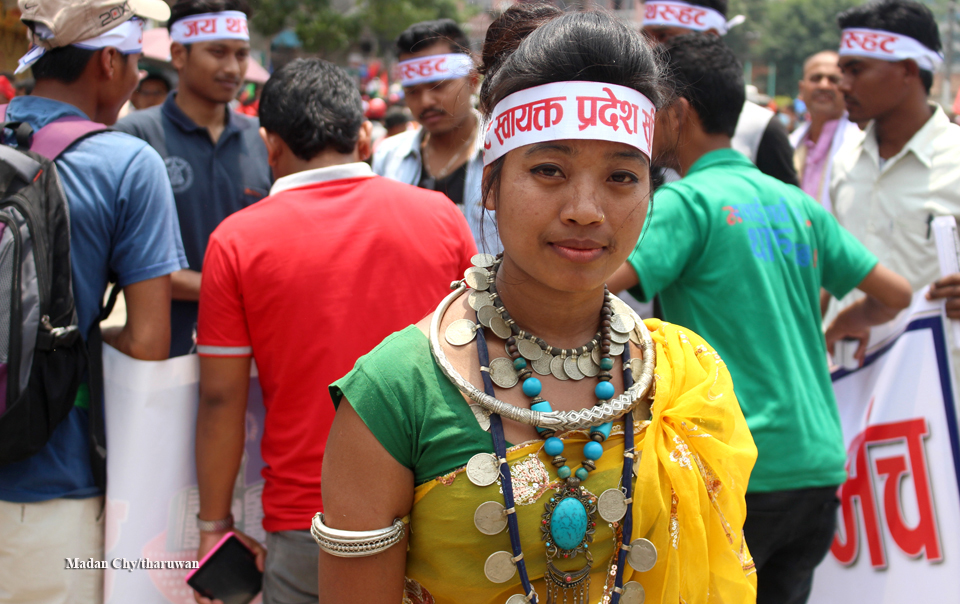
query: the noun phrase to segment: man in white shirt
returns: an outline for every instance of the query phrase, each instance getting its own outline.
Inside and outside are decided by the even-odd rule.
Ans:
[[[862,137],[849,143],[835,158],[831,183],[831,196],[838,221],[871,250],[884,265],[907,278],[915,292],[936,281],[940,275],[937,252],[930,225],[935,215],[960,215],[960,127],[953,125],[940,107],[927,101],[933,75],[942,60],[939,29],[928,7],[910,0],[881,0],[847,10],[837,17],[843,34],[838,61],[843,74],[840,84],[850,121],[869,121]],[[948,298],[948,312],[960,316],[960,275],[952,275],[940,281],[932,290],[933,297]]]
[[[846,115],[843,96],[838,89],[841,77],[837,51],[827,50],[812,55],[804,63],[803,77],[799,83],[799,97],[806,105],[811,120],[801,126],[790,135],[790,141],[794,149],[794,164],[797,170],[801,188],[809,195],[820,202],[828,211],[832,211],[829,188],[833,158],[844,142],[859,137],[860,133],[859,127],[848,119]]]

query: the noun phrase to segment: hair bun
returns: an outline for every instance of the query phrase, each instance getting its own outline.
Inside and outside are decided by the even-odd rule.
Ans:
[[[491,76],[507,57],[511,55],[528,35],[545,23],[563,14],[562,10],[553,5],[544,3],[519,3],[511,6],[492,22],[487,31],[482,49],[482,64],[478,69],[479,73],[487,77]]]

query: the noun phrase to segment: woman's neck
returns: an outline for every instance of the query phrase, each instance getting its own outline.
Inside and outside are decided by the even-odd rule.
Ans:
[[[519,328],[542,339],[555,348],[577,348],[590,341],[597,332],[600,324],[600,313],[604,300],[602,286],[593,290],[581,292],[564,292],[553,289],[529,276],[505,256],[497,275],[497,291],[504,306]]]

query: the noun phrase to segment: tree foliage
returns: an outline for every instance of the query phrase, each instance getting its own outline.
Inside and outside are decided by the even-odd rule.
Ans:
[[[731,0],[728,15],[745,14],[748,20],[742,25],[733,29],[726,37],[727,42],[742,61],[750,60],[755,65],[766,65],[772,62],[777,66],[777,94],[796,96],[796,83],[806,58],[819,51],[839,48],[840,32],[836,20],[837,15],[845,9],[859,4],[861,0]]]
[[[473,15],[469,9],[462,9],[458,0],[361,0],[344,11],[334,7],[329,0],[255,0],[251,3],[254,10],[252,26],[263,35],[273,35],[287,27],[292,27],[308,52],[335,52],[345,50],[365,32],[373,37],[382,48],[390,45],[397,35],[410,25],[419,21],[442,18],[451,18],[461,23]]]

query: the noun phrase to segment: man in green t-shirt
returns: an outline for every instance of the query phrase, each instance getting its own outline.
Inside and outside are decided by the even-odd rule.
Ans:
[[[882,266],[814,200],[800,190],[761,173],[746,157],[729,147],[744,98],[742,71],[734,55],[718,37],[688,34],[674,39],[668,49],[669,64],[678,86],[678,100],[657,114],[653,155],[684,177],[657,190],[645,233],[629,259],[608,284],[612,292],[627,288],[639,299],[648,300],[659,293],[666,320],[693,329],[717,349],[733,376],[735,391],[760,453],[748,486],[745,535],[758,571],[758,603],[803,604],[809,593],[814,568],[827,553],[834,533],[837,501],[834,491],[845,479],[845,455],[839,418],[826,360],[828,343],[863,333],[871,325],[889,320],[910,303],[911,294],[908,282]],[[857,287],[869,295],[838,318],[825,337],[821,330],[820,287],[838,298]]]

